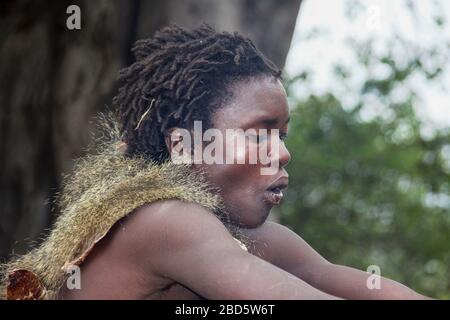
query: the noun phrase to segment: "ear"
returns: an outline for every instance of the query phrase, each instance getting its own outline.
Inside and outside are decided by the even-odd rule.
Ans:
[[[167,132],[165,136],[165,143],[172,160],[178,162],[180,161],[184,163],[191,163],[191,133],[187,129],[175,127],[174,128],[170,128]]]
[[[118,142],[116,146],[117,150],[121,153],[125,153],[128,145],[127,144],[127,143],[123,141],[119,141],[121,142]]]

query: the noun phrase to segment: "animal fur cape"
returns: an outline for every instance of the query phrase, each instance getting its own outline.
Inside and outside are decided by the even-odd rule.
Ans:
[[[165,199],[176,199],[201,205],[208,209],[222,219],[224,211],[218,192],[208,185],[202,175],[195,173],[185,165],[178,165],[168,162],[157,164],[139,157],[126,157],[119,147],[121,142],[117,124],[104,121],[100,127],[108,134],[97,140],[91,153],[77,161],[72,174],[64,178],[62,191],[58,196],[56,201],[60,210],[60,214],[50,232],[43,242],[28,253],[14,258],[9,262],[0,266],[0,299],[55,299],[68,276],[67,270],[72,266],[81,264],[97,242],[102,239],[116,222],[134,210],[146,204]],[[240,243],[244,250],[244,244]]]

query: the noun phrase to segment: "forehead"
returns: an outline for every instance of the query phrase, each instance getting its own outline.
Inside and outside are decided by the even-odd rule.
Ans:
[[[214,115],[212,120],[215,127],[220,129],[233,128],[242,128],[254,126],[270,119],[273,126],[284,125],[289,116],[289,110],[285,91],[281,83],[278,79],[271,77],[262,78],[247,80],[243,80],[236,83],[232,89],[233,96],[227,105],[221,107]]]

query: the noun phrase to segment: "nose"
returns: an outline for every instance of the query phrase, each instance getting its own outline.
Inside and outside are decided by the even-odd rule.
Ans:
[[[275,153],[271,151],[270,152],[271,161],[277,161],[278,163],[279,168],[283,168],[290,162],[291,158],[291,156],[283,140],[280,139],[278,142],[279,144],[278,152],[276,153],[275,151]]]
[[[285,141],[280,141],[279,161],[280,167],[283,168],[290,162],[291,158],[291,156],[284,142]]]

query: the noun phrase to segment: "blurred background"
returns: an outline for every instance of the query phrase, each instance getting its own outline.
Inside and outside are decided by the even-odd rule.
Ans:
[[[38,243],[59,212],[50,205],[60,187],[62,175],[70,173],[76,157],[82,156],[95,131],[95,114],[108,108],[116,89],[115,80],[119,69],[131,62],[130,48],[135,40],[151,36],[155,30],[172,22],[190,28],[206,21],[219,30],[238,31],[252,38],[259,48],[283,70],[292,114],[287,144],[293,158],[287,169],[290,175],[290,185],[284,202],[275,213],[275,218],[295,231],[330,261],[366,270],[369,265],[379,265],[382,275],[401,282],[419,292],[433,297],[450,299],[450,138],[450,5],[450,1],[376,0],[141,0],[47,1],[16,0],[0,2],[0,257],[3,261],[12,253],[24,253],[32,242]],[[68,30],[66,8],[74,3],[81,8],[81,30]]]

